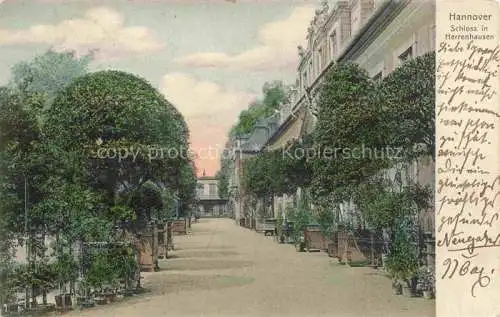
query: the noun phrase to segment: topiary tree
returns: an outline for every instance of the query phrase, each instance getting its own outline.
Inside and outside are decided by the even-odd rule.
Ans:
[[[416,235],[413,228],[415,227],[410,217],[401,216],[403,217],[398,218],[398,224],[393,245],[392,246],[387,261],[387,268],[394,278],[407,287],[411,287],[413,281],[416,277],[419,269],[418,250],[418,245],[416,239]]]
[[[382,168],[387,166],[387,162],[370,154],[366,150],[373,152],[384,148],[384,137],[377,127],[380,123],[380,108],[374,100],[376,96],[373,82],[365,71],[355,64],[337,64],[326,74],[324,82],[320,89],[317,103],[318,111],[318,118],[316,127],[313,133],[315,158],[312,164],[313,176],[311,187],[316,198],[326,197],[338,204],[350,199],[355,185],[375,174]]]
[[[182,190],[186,179],[193,180],[184,176],[184,170],[190,169],[190,159],[188,155],[188,132],[187,127],[180,113],[155,89],[146,81],[131,74],[118,71],[102,71],[80,77],[74,81],[56,97],[52,107],[48,110],[45,130],[56,146],[67,153],[72,153],[79,160],[78,164],[84,167],[76,171],[79,177],[93,189],[104,194],[109,208],[116,204],[120,195],[127,196],[140,189],[142,185],[149,181],[166,184],[170,187],[191,195],[194,190]],[[128,158],[102,157],[97,153],[104,148],[119,151],[124,155],[128,151]],[[131,151],[138,154],[133,158]]]
[[[275,81],[271,82],[267,82],[263,85],[262,90],[263,99],[255,100],[248,106],[248,109],[241,111],[237,124],[233,126],[229,134],[232,136],[241,135],[250,133],[259,119],[266,118],[275,114],[275,110],[279,109],[281,105],[288,102],[289,88],[280,81]]]
[[[431,52],[407,61],[386,77],[377,87],[378,100],[382,109],[380,126],[391,147],[404,149],[404,159],[410,161],[422,156],[430,156],[435,159],[435,53]]]

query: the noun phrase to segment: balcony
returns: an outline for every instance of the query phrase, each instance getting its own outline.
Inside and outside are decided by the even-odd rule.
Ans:
[[[209,195],[211,194],[200,194],[202,195],[198,195],[198,200],[217,200],[222,199],[218,196],[220,195],[215,194]]]

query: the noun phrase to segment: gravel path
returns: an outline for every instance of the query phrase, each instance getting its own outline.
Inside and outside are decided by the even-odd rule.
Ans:
[[[159,263],[163,270],[155,273],[144,273],[144,286],[151,289],[151,293],[123,302],[81,311],[68,312],[64,316],[118,316],[122,317],[199,316],[209,317],[258,316],[285,316],[289,317],[320,316],[348,317],[352,316],[381,317],[435,317],[435,301],[418,298],[407,298],[392,295],[390,280],[376,270],[369,268],[351,268],[332,263],[325,253],[298,253],[293,246],[274,243],[272,238],[237,226],[231,219],[201,219],[199,223],[192,224],[192,235],[176,237],[174,241],[176,250],[171,253],[172,257]]]

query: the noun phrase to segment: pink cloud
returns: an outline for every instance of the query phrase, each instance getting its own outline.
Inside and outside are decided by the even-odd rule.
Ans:
[[[248,106],[257,96],[243,91],[234,90],[209,81],[199,79],[184,73],[170,73],[163,76],[160,86],[160,90],[166,97],[184,116],[190,130],[190,136],[191,148],[198,157],[195,161],[199,172],[205,169],[208,174],[213,174],[219,169],[220,155],[226,142],[228,132],[237,119],[240,112]]]
[[[220,169],[220,156],[224,148],[229,130],[236,121],[239,113],[242,109],[236,108],[230,111],[215,113],[209,116],[202,116],[186,118],[191,134],[191,149],[200,156],[195,161],[198,171],[206,170],[207,175],[214,175]]]

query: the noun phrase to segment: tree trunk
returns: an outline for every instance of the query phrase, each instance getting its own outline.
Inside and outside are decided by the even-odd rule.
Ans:
[[[47,291],[45,287],[42,291],[42,301],[43,305],[47,305],[48,304],[47,301]]]
[[[45,258],[46,254],[46,247],[45,249],[46,243],[46,232],[47,231],[43,230],[42,235],[43,249],[43,253],[42,257]],[[43,305],[47,305],[47,290],[45,286],[44,286],[42,290],[42,303]]]
[[[152,254],[153,260],[152,258],[154,265],[154,270],[157,270],[158,268],[158,226],[156,222],[153,225],[153,230],[152,235],[153,235],[152,239],[153,239],[152,247],[153,255]]]
[[[37,252],[31,252],[32,256],[31,263],[32,276],[36,274],[36,268]],[[33,303],[33,307],[37,305],[36,294],[37,289],[36,285],[32,284],[31,289],[31,302]],[[32,244],[31,242],[32,250],[32,251],[36,251],[34,246],[39,245],[36,243],[36,236],[34,233],[32,238],[33,242]]]
[[[69,290],[70,294],[73,294],[74,292],[74,280],[71,280],[69,283]],[[73,245],[71,242],[70,245],[69,252],[70,256],[73,256]]]
[[[271,199],[271,218],[275,218],[275,213],[274,198],[274,194],[272,194]]]
[[[31,260],[30,257],[30,251],[31,253],[30,246],[29,238],[27,235],[26,239],[25,243],[26,243],[26,252],[27,268],[29,274]],[[27,283],[25,287],[25,308],[29,309],[30,297],[30,289],[28,283]]]

